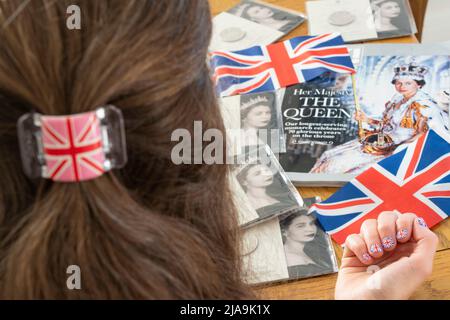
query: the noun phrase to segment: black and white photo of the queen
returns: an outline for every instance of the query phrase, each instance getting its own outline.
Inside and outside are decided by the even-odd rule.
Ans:
[[[334,272],[336,268],[331,243],[327,234],[321,228],[312,214],[308,214],[307,209],[305,208],[293,213],[284,215],[279,218],[289,276],[291,278],[300,278],[312,276]]]
[[[252,150],[240,159],[246,159],[244,163],[241,161],[235,170],[236,177],[239,183],[246,195],[249,203],[256,211],[261,218],[266,218],[273,215],[277,215],[295,210],[301,207],[303,202],[301,198],[287,177],[273,154],[267,145]]]
[[[284,33],[288,33],[306,19],[300,14],[297,15],[293,13],[257,1],[244,0],[237,6],[228,11],[232,14],[241,17],[245,19],[268,27],[275,30],[278,30]]]
[[[379,38],[386,38],[411,34],[412,32],[410,16],[409,14],[404,0],[371,0],[371,4],[373,12],[375,25],[378,37]]]
[[[249,94],[240,96],[240,137],[241,147],[245,149],[250,146],[255,146],[268,144],[274,152],[279,152],[284,151],[285,147],[283,143],[283,133],[280,116],[281,116],[277,109],[277,98],[275,92],[264,92],[266,93]]]

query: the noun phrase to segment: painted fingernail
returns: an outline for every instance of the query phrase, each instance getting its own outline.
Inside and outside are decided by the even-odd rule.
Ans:
[[[371,257],[368,253],[364,253],[362,256],[363,261],[368,261],[372,258]]]
[[[408,234],[408,230],[407,229],[403,229],[398,231],[396,236],[398,240],[401,240],[406,238]]]
[[[395,246],[396,243],[394,239],[390,236],[387,236],[382,239],[382,244],[385,249],[389,249]]]
[[[373,253],[378,253],[376,252],[380,253],[384,251],[383,250],[381,246],[382,245],[376,244],[372,244],[370,247],[370,252]]]
[[[428,226],[423,218],[419,217],[418,219],[417,217],[417,221],[420,226],[427,228]]]

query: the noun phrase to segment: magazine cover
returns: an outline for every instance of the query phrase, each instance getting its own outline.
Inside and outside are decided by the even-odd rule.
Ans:
[[[358,124],[354,118],[355,112],[355,101],[351,76],[344,74],[328,73],[310,82],[296,85],[286,88],[282,105],[283,124],[286,137],[286,153],[279,155],[280,163],[293,183],[297,185],[339,185],[346,181],[349,177],[342,177],[342,172],[338,170],[323,172],[315,172],[316,165],[323,154],[335,147],[357,138]]]
[[[267,145],[251,149],[236,158],[233,174],[236,183],[231,184],[233,192],[240,197],[235,199],[237,206],[242,206],[246,211],[241,210],[240,222],[241,226],[246,227],[273,217],[279,215],[295,211],[303,206],[303,200],[298,192],[289,180],[269,147]]]
[[[449,78],[450,64],[449,56],[442,56],[366,56],[358,73],[356,83],[358,99],[356,109],[355,117],[358,121],[358,137],[344,144],[327,151],[318,160],[311,172],[324,173],[330,173],[341,172],[356,175],[367,169],[371,165],[392,154],[400,145],[412,142],[421,134],[427,131],[431,128],[437,131],[449,130],[449,120],[448,111],[442,97],[450,86]]]
[[[335,254],[329,236],[323,231],[313,215],[307,213],[308,207],[321,199],[313,198],[307,198],[302,209],[292,213],[280,216],[248,229],[244,230],[243,241],[243,260],[245,281],[251,284],[258,284],[277,281],[292,280],[310,277],[337,272],[337,264]]]
[[[438,130],[449,130],[448,95],[450,85],[450,68],[449,55],[388,56],[370,56],[362,57],[354,83],[357,99],[354,105],[354,111],[349,120],[348,131],[339,142],[334,141],[320,150],[316,141],[311,141],[316,149],[310,151],[311,156],[299,156],[296,160],[290,142],[293,138],[289,136],[288,123],[283,105],[284,126],[287,133],[287,153],[279,158],[281,163],[295,185],[340,185],[365,170],[371,165],[392,154],[400,145],[414,141],[417,136],[431,128]],[[293,94],[287,91],[287,99]]]
[[[373,44],[351,45],[349,46],[349,50],[356,53],[358,52],[362,53],[359,58],[355,57],[357,60],[361,60],[365,54],[365,56],[380,56],[384,55],[391,56],[409,56],[413,51],[415,55],[425,56],[438,55],[446,56],[450,55],[450,41],[448,42],[444,42],[424,45],[422,44]],[[448,113],[450,102],[450,91],[447,84],[443,80],[442,84],[443,90],[437,94],[437,103]],[[358,66],[355,63],[354,56],[351,57],[356,68]],[[442,75],[445,79],[447,76],[445,72]]]

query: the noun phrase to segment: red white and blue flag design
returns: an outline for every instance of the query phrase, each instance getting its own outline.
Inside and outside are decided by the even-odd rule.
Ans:
[[[44,176],[53,180],[65,182],[89,180],[97,177],[101,175],[105,172],[103,164],[105,160],[101,135],[100,123],[94,111],[70,116],[41,116],[42,128],[42,138],[46,163]]]
[[[328,71],[353,74],[355,71],[348,51],[341,36],[337,33],[314,36],[308,36],[298,37],[282,42],[271,44],[267,46],[256,46],[239,51],[215,51],[210,53],[212,72],[217,94],[222,97],[235,95],[268,91],[311,80]]]
[[[413,143],[406,145],[395,153],[374,165],[347,184],[325,201],[312,206],[311,210],[316,216],[324,228],[338,244],[343,244],[348,235],[360,232],[360,227],[364,220],[376,218],[382,211],[392,211],[396,210],[401,213],[414,213],[423,218],[430,228],[449,216],[450,208],[450,136],[446,133],[438,133],[431,130],[416,139]]]

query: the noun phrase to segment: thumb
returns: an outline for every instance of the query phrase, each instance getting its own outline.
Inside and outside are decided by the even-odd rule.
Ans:
[[[416,243],[417,245],[410,257],[414,262],[418,266],[415,269],[426,276],[430,275],[432,270],[434,256],[437,248],[438,242],[438,238],[435,233],[430,230],[427,225],[423,218],[418,217],[414,219],[413,227],[412,232],[412,238]]]
[[[414,245],[414,249],[409,257],[400,259],[394,264],[396,268],[392,268],[391,272],[401,274],[401,277],[408,281],[410,285],[420,285],[432,272],[434,256],[438,245],[438,237],[428,227],[424,219],[416,216],[413,223],[411,241]]]

